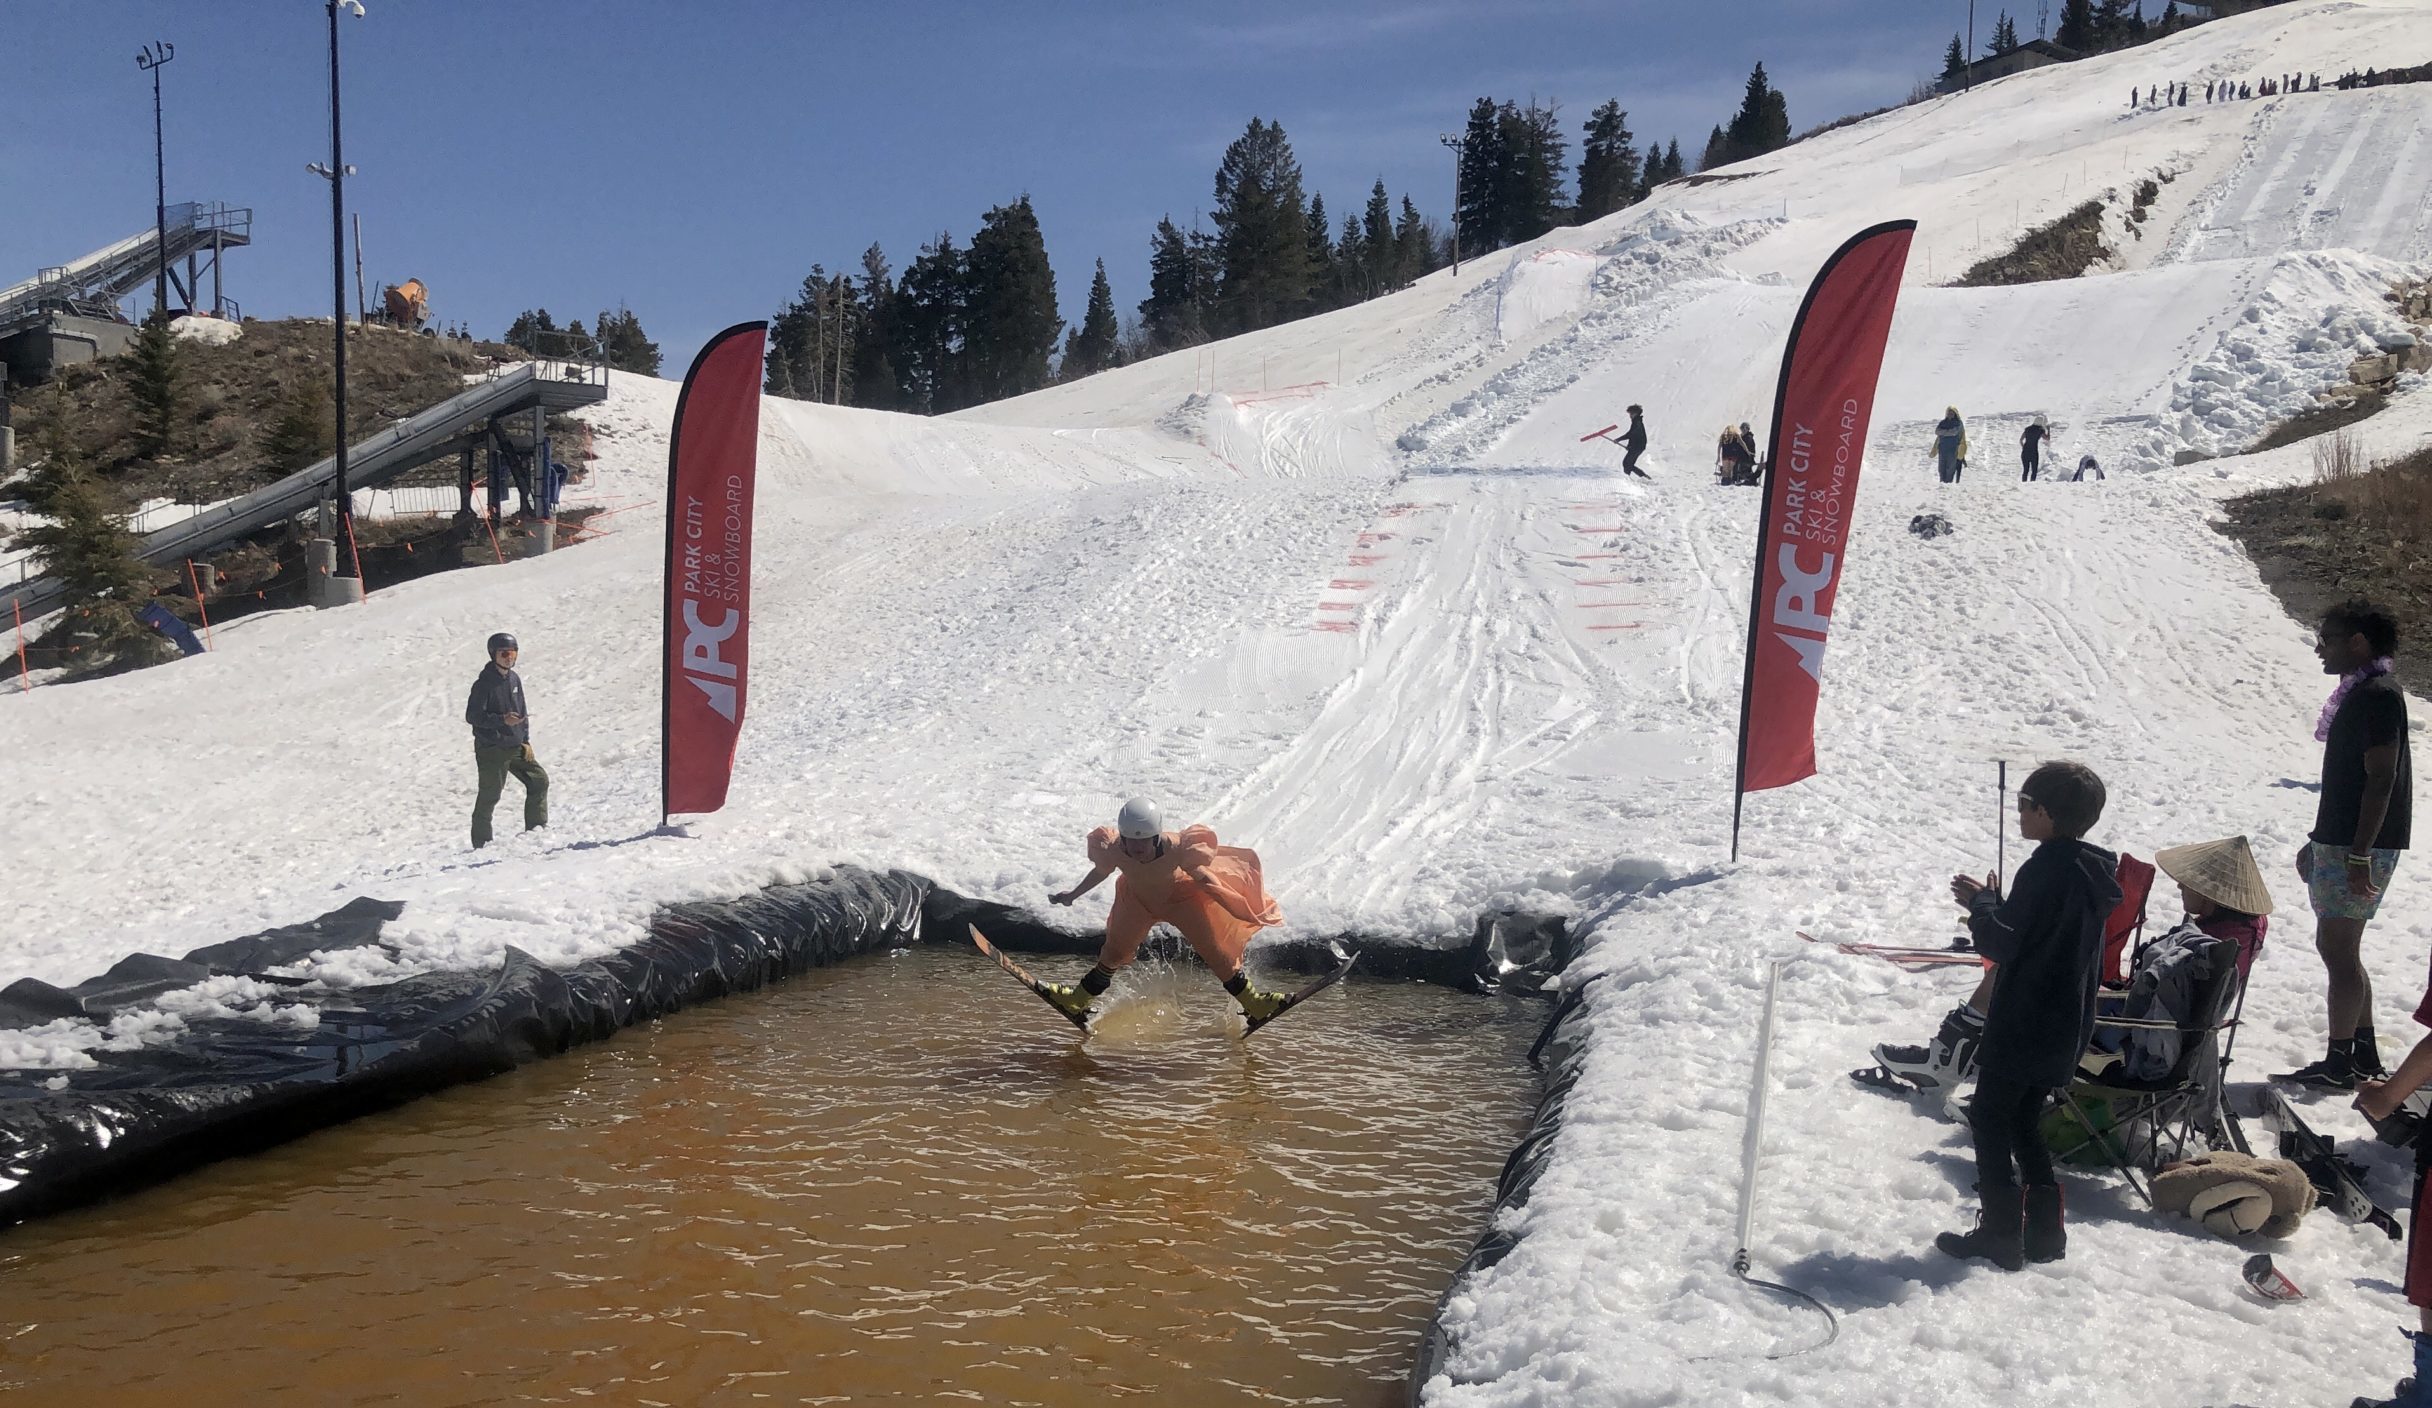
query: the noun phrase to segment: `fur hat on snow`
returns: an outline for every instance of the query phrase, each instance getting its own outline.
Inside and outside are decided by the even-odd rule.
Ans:
[[[2155,854],[2155,864],[2175,881],[2226,908],[2250,915],[2269,915],[2274,904],[2246,836],[2238,836],[2162,849]]]
[[[2291,1161],[2260,1158],[2231,1151],[2215,1151],[2165,1167],[2152,1178],[2153,1205],[2160,1211],[2185,1213],[2225,1239],[2254,1235],[2279,1238],[2291,1235],[2316,1203],[2316,1191],[2301,1167]]]

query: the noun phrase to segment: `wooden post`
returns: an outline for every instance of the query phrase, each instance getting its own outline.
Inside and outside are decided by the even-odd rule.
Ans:
[[[209,621],[203,594],[199,586],[199,578],[191,558],[186,560],[190,582],[201,619],[205,628],[207,648],[215,649],[215,645],[212,641],[212,630]]]
[[[30,692],[30,684],[26,664],[26,656],[22,626],[22,615],[20,605],[12,599],[12,615],[15,623],[17,653],[20,665],[21,692]]]

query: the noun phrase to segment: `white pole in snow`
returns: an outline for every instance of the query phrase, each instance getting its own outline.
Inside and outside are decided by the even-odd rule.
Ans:
[[[1758,1036],[1756,1060],[1743,1145],[1743,1177],[1739,1201],[1733,1270],[1743,1276],[1751,1262],[1749,1252],[1765,1106],[1768,1085],[1769,1057],[1781,964],[1779,960],[1768,961],[1764,1006]]]

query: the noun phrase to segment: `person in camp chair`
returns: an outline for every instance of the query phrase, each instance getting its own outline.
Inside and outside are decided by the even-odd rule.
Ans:
[[[1135,798],[1123,804],[1114,827],[1099,827],[1088,834],[1086,848],[1093,870],[1078,886],[1049,896],[1052,904],[1069,905],[1113,875],[1117,886],[1097,964],[1076,984],[1043,984],[1048,1000],[1072,1017],[1085,1016],[1119,971],[1132,963],[1152,927],[1161,921],[1176,928],[1252,1020],[1270,1017],[1283,1008],[1287,995],[1253,987],[1241,965],[1248,943],[1257,930],[1281,923],[1281,913],[1264,888],[1260,859],[1251,849],[1221,845],[1211,827],[1191,825],[1176,833],[1164,831],[1161,810],[1148,799]]]

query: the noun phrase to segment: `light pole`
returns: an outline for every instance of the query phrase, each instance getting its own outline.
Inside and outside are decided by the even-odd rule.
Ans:
[[[312,163],[307,169],[328,179],[332,192],[334,381],[334,493],[337,520],[332,548],[345,547],[332,566],[332,578],[354,582],[334,592],[337,601],[360,600],[360,563],[353,544],[346,419],[346,338],[344,177],[353,170],[343,163],[340,121],[340,77],[339,12],[350,9],[359,19],[365,12],[360,0],[328,0],[331,152],[327,167]]]
[[[1442,134],[1439,141],[1454,154],[1455,162],[1454,201],[1450,223],[1452,232],[1452,273],[1456,280],[1459,272],[1460,254],[1459,204],[1460,198],[1460,168],[1465,141],[1463,137],[1450,134]]]
[[[1972,92],[1972,70],[1974,62],[1973,22],[1975,7],[1975,0],[1969,0],[1968,13],[1968,52],[1970,56],[1966,67],[1963,71],[1966,89]]]
[[[156,181],[156,316],[166,317],[165,164],[163,145],[162,104],[160,68],[174,58],[174,46],[164,41],[156,41],[138,52],[138,68],[150,73],[152,78],[155,116]]]

